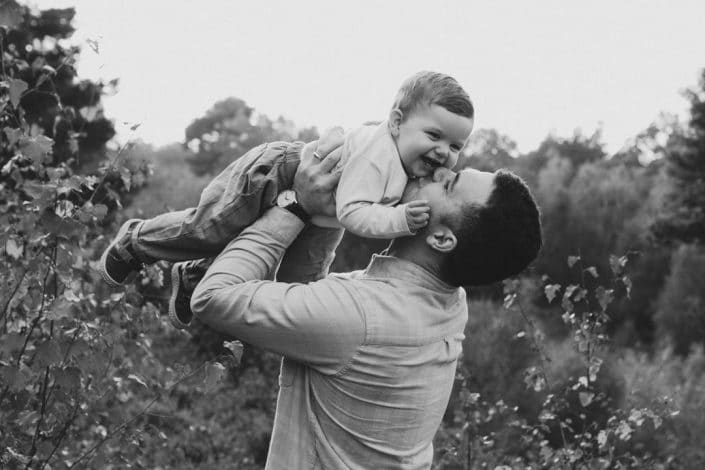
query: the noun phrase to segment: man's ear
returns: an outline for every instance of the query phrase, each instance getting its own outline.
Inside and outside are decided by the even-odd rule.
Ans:
[[[442,253],[448,253],[454,250],[457,245],[457,239],[451,229],[444,225],[440,225],[429,231],[425,242],[434,249]]]
[[[390,113],[388,121],[389,128],[391,133],[394,138],[398,137],[399,133],[399,128],[403,120],[403,115],[402,111],[398,108],[393,108]]]

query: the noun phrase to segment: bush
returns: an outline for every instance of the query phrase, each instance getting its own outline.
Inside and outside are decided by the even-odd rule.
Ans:
[[[705,289],[702,284],[705,277],[705,249],[696,245],[682,245],[672,254],[671,269],[659,298],[655,319],[658,336],[670,341],[676,353],[683,356],[687,355],[693,345],[705,345]]]

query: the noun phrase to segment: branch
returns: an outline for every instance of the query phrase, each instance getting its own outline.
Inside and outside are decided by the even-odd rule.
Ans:
[[[60,445],[64,438],[70,426],[76,418],[78,410],[80,406],[80,401],[77,399],[75,399],[76,404],[73,409],[71,416],[66,422],[63,427],[59,435],[58,439],[49,455],[44,461],[41,466],[39,470],[43,470],[49,462]]]
[[[163,391],[158,393],[141,411],[121,424],[88,450],[82,454],[79,458],[68,467],[68,470],[72,469],[80,462],[100,448],[106,441],[122,431],[133,422],[147,413],[147,412],[155,402],[161,398],[164,393],[170,393],[177,385],[194,376],[204,368],[208,362],[205,362],[197,368],[177,381],[169,387]]]
[[[0,312],[0,319],[2,319],[6,314],[12,299],[19,289],[22,283],[27,272],[27,268],[25,267],[19,280],[17,284],[8,298],[4,306],[3,307],[2,312]]]
[[[39,437],[40,431],[41,426],[43,422],[46,410],[47,397],[47,393],[49,373],[49,366],[46,366],[45,371],[45,375],[42,388],[42,394],[40,416],[37,422],[35,430],[33,437],[29,455],[29,460],[24,470],[28,470],[35,455],[37,450],[36,444]]]
[[[42,299],[39,311],[32,324],[29,332],[21,349],[17,359],[17,366],[20,366],[21,358],[26,350],[29,341],[34,330],[43,316],[46,297],[45,293],[46,291],[46,286],[49,274],[52,270],[52,267],[56,265],[57,247],[58,243],[55,237],[54,241],[54,245],[52,257],[52,262],[50,266],[48,266],[43,280],[42,295]]]

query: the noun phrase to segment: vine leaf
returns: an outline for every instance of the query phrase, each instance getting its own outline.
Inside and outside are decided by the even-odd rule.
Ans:
[[[580,261],[580,256],[569,256],[567,260],[568,265],[571,269],[573,267],[576,262]]]
[[[40,134],[39,136],[22,139],[21,148],[23,154],[32,159],[36,164],[44,163],[48,154],[52,153],[53,140]]]
[[[243,344],[239,341],[235,340],[236,341],[225,341],[222,345],[233,353],[233,366],[239,365],[242,357],[244,348]]]
[[[15,108],[19,105],[22,94],[28,89],[28,85],[25,81],[17,79],[11,79],[9,85],[9,90],[10,100],[12,104]]]
[[[579,392],[579,400],[582,406],[585,407],[589,406],[592,402],[595,396],[596,395],[592,392],[587,392],[581,391],[583,392]]]
[[[9,256],[16,260],[22,257],[24,245],[22,242],[13,237],[7,239],[5,246],[5,250],[8,256]]]
[[[221,364],[217,362],[213,362],[208,364],[205,369],[205,378],[204,383],[206,392],[210,392],[214,391],[216,387],[221,381],[226,372],[226,368]]]

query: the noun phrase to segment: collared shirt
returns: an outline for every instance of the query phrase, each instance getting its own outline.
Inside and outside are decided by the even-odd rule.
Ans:
[[[343,274],[333,274],[308,284],[267,281],[303,226],[299,218],[276,206],[229,244],[211,266],[193,296],[192,309],[207,325],[283,355],[278,400],[266,469],[428,469],[433,457],[432,441],[448,403],[468,313],[463,289],[449,286],[419,266],[395,257],[375,256],[366,270]],[[321,248],[325,243],[296,240],[314,250],[304,254],[318,256],[325,271],[330,260]],[[309,267],[303,268],[303,277],[316,278],[322,275]]]

